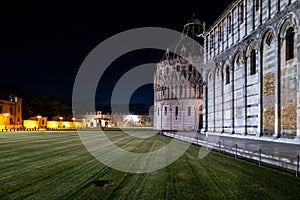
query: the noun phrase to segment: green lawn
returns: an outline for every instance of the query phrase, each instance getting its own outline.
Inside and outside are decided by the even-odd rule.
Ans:
[[[255,164],[211,152],[205,159],[198,159],[199,148],[193,146],[178,160],[170,166],[155,172],[144,174],[131,174],[117,171],[104,166],[90,155],[82,144],[76,132],[49,132],[45,133],[0,133],[0,199],[300,199],[300,180],[290,174],[264,167],[260,167]],[[147,139],[134,139],[115,130],[107,132],[112,140],[118,139],[118,145],[127,149],[127,145],[134,148],[136,152],[146,152],[150,149],[160,148],[171,140],[160,135]]]

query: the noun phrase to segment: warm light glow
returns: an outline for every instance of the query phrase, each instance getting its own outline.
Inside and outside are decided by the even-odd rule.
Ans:
[[[41,119],[43,117],[39,115],[38,114],[37,119]]]
[[[24,120],[24,122],[23,122],[25,127],[28,128],[32,129],[33,128],[38,128],[39,126],[38,121],[34,120]]]
[[[75,121],[77,119],[74,117],[73,116],[72,121]]]
[[[7,117],[11,115],[8,113],[3,113],[3,114],[5,117],[5,126],[7,123]]]
[[[47,121],[47,125],[46,123],[47,128],[56,129],[59,127],[72,128],[83,128],[85,127],[85,123],[81,122],[70,122],[52,121]],[[38,128],[39,126],[39,122],[36,120],[24,120],[24,126],[27,128]]]
[[[47,128],[58,128],[59,126],[59,122],[55,121],[47,121]]]
[[[59,117],[60,120],[63,120],[63,117]]]

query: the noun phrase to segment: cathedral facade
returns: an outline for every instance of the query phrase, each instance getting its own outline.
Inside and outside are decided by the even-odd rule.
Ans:
[[[157,85],[166,85],[165,89],[173,91],[169,84],[155,84],[155,107],[156,111],[154,119],[155,129],[186,130],[199,130],[203,133],[212,133],[261,136],[276,137],[288,137],[292,138],[300,137],[300,86],[299,82],[300,76],[300,38],[299,29],[300,9],[298,0],[236,0],[227,8],[207,30],[203,29],[203,52],[198,55],[200,61],[196,67],[201,77],[197,86],[201,87],[201,94],[192,99],[187,95],[172,101],[179,102],[183,117],[188,117],[177,123],[173,121],[175,112],[173,104],[168,108],[170,98],[160,94],[167,94],[158,89]],[[160,69],[166,70],[166,59],[159,66],[154,81],[160,80],[158,74]],[[188,107],[193,107],[194,118],[190,115]],[[189,126],[184,126],[185,120],[189,121]],[[162,116],[158,116],[158,111],[162,112]],[[184,124],[175,128],[176,124]],[[186,90],[183,94],[189,94]]]

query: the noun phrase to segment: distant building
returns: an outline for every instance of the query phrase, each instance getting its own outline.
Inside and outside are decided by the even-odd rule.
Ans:
[[[86,127],[89,128],[110,127],[152,127],[153,123],[152,116],[148,115],[133,115],[121,113],[112,113],[114,114],[107,113],[103,113],[99,111],[95,113],[89,113],[83,114],[81,118],[86,122]]]
[[[32,117],[27,120],[25,120],[23,121],[23,125],[26,130],[55,130],[74,129],[78,129],[85,128],[85,120],[76,120],[75,118],[70,121],[65,121],[61,120],[57,121],[48,121],[48,118],[46,117],[38,116],[36,117]]]
[[[0,129],[8,129],[19,128],[22,124],[22,98],[15,97],[11,97],[6,100],[0,100]]]
[[[48,118],[49,117],[38,116],[34,116],[36,117],[31,117],[28,119],[23,121],[23,126],[26,128],[32,128],[45,129],[47,128]]]

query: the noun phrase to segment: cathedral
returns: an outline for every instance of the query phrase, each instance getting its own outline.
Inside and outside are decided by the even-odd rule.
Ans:
[[[290,138],[300,138],[300,36],[299,32],[300,24],[300,2],[296,0],[235,0],[217,19],[207,30],[205,24],[194,18],[185,25],[181,37],[166,52],[163,58],[157,65],[157,70],[154,76],[154,129],[160,130],[197,131],[208,134],[213,133],[237,135],[249,135],[259,137],[265,136],[275,138],[283,137]],[[185,38],[192,38],[193,43]]]

